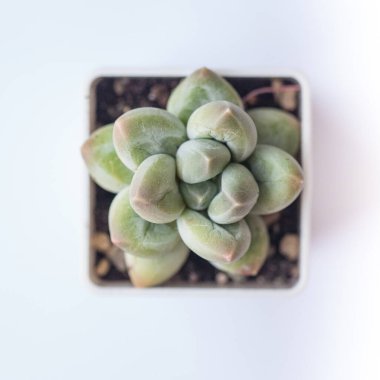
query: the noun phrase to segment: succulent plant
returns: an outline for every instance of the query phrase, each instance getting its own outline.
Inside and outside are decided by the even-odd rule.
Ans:
[[[174,276],[186,261],[190,251],[208,261],[217,268],[231,275],[256,276],[268,256],[269,237],[266,225],[260,216],[280,211],[292,203],[303,189],[303,172],[295,157],[299,149],[300,135],[300,124],[292,114],[272,108],[256,108],[245,112],[239,95],[227,81],[209,69],[204,68],[196,71],[182,81],[173,91],[168,101],[167,110],[149,107],[138,108],[124,113],[114,123],[96,130],[83,145],[82,154],[92,178],[101,187],[116,194],[109,209],[109,226],[112,243],[124,251],[130,280],[137,288],[159,285]]]

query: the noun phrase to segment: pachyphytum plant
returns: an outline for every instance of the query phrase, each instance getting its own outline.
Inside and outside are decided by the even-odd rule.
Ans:
[[[135,287],[146,287],[160,284],[171,278],[185,262],[190,251],[208,261],[217,268],[232,275],[255,276],[267,258],[269,246],[269,235],[265,224],[260,216],[280,211],[292,203],[303,189],[303,171],[294,157],[300,148],[300,123],[292,114],[273,108],[260,108],[244,111],[241,97],[227,81],[212,71],[202,67],[180,82],[169,98],[166,110],[148,107],[133,109],[120,116],[114,123],[97,129],[82,146],[82,154],[92,178],[101,187],[116,194],[109,211],[109,226],[112,243],[124,250],[129,276]]]

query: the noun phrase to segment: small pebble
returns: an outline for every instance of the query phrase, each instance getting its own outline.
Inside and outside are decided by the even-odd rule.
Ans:
[[[91,247],[96,250],[101,252],[104,253],[109,249],[110,249],[112,245],[109,237],[107,233],[101,232],[96,232],[91,236],[90,243]]]
[[[279,221],[281,214],[280,212],[276,212],[276,213],[265,215],[262,216],[263,219],[267,227],[270,226],[275,223]]]
[[[106,276],[107,275],[109,271],[111,266],[110,263],[107,259],[103,258],[98,262],[97,266],[96,264],[96,269],[95,269],[97,276],[102,277]]]
[[[125,93],[127,84],[128,84],[129,80],[125,78],[121,78],[123,79],[117,79],[114,81],[113,88],[115,93],[119,96],[123,95]]]
[[[234,283],[238,283],[239,284],[243,283],[247,281],[247,277],[246,276],[238,275],[231,275],[231,277]]]
[[[148,99],[151,101],[156,101],[162,108],[166,105],[168,97],[168,92],[166,86],[158,84],[152,86],[148,95]]]
[[[215,279],[217,284],[220,285],[225,285],[227,284],[229,280],[228,276],[224,273],[222,272],[218,272]]]
[[[288,260],[293,261],[297,260],[299,255],[299,236],[296,234],[287,234],[281,239],[279,247],[279,252],[288,259]]]
[[[298,279],[299,277],[299,266],[297,265],[293,265],[290,271],[290,274],[293,279]]]
[[[188,278],[189,282],[192,283],[197,283],[199,279],[199,277],[197,273],[195,272],[190,272]]]
[[[297,92],[295,91],[287,91],[278,95],[277,100],[280,105],[284,110],[289,111],[293,111],[297,106]]]
[[[274,79],[273,81],[272,79],[272,87],[275,99],[283,109],[290,111],[294,111],[298,104],[297,97],[297,91],[281,91],[282,85],[283,87],[283,83],[282,81],[278,79]]]
[[[124,252],[119,248],[113,245],[105,252],[105,253],[108,258],[116,268],[119,271],[123,273],[127,272],[127,268],[125,260]]]
[[[107,111],[110,117],[111,117],[114,119],[118,118],[118,117],[124,113],[126,112],[124,111],[125,107],[124,103],[121,101],[118,102],[107,109]]]

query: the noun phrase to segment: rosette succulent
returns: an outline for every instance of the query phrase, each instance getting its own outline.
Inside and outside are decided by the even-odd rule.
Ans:
[[[239,95],[227,81],[212,71],[202,67],[183,80],[173,91],[168,101],[167,110],[149,107],[133,109],[120,116],[114,123],[96,130],[82,146],[82,154],[92,178],[101,187],[116,194],[109,209],[109,226],[112,243],[124,251],[129,277],[136,287],[146,287],[160,284],[171,278],[182,266],[191,252],[207,260],[217,268],[231,275],[253,276],[258,273],[268,255],[269,239],[267,228],[260,215],[270,214],[286,208],[298,197],[303,187],[303,172],[295,157],[299,148],[300,128],[298,120],[292,114],[273,108],[257,108],[245,111]]]

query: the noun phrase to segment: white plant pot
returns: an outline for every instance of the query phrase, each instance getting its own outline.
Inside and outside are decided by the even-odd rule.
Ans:
[[[202,292],[207,291],[219,292],[223,289],[230,291],[240,289],[245,291],[250,290],[255,292],[283,292],[287,294],[301,289],[305,283],[306,278],[309,240],[310,222],[311,196],[311,133],[310,96],[308,84],[303,76],[296,72],[287,70],[240,72],[225,70],[216,70],[223,76],[230,78],[272,79],[276,78],[280,79],[284,78],[293,80],[300,86],[298,116],[301,121],[301,141],[300,158],[304,173],[304,189],[300,197],[300,216],[299,225],[300,251],[298,263],[299,275],[298,280],[290,287],[264,286],[266,287],[253,286],[250,282],[236,283],[232,282],[225,286],[219,286],[214,283],[169,283],[163,287],[152,288],[148,291],[159,292],[163,290],[176,292],[188,289],[202,289]],[[107,70],[107,75],[98,75],[91,82],[89,96],[89,121],[90,133],[96,129],[98,108],[97,95],[99,91],[99,84],[116,77],[121,78],[173,78],[184,77],[190,72],[178,71],[158,71],[154,73],[140,70],[116,71]],[[136,291],[127,279],[109,280],[100,277],[96,274],[95,267],[98,261],[97,257],[98,253],[89,244],[89,277],[93,283],[104,288],[116,287],[126,289],[123,291]],[[93,181],[89,183],[89,229],[90,237],[96,230],[96,224],[95,215],[97,211],[95,198],[96,186]]]

